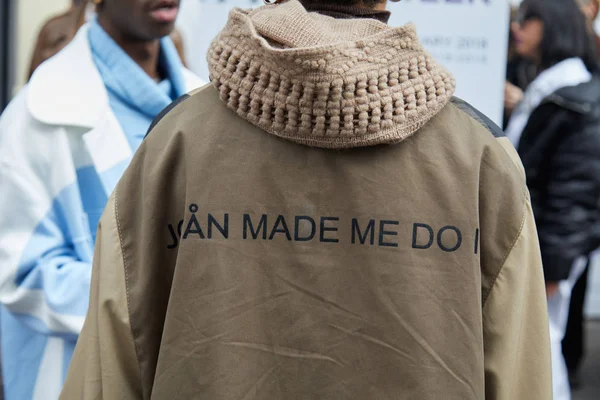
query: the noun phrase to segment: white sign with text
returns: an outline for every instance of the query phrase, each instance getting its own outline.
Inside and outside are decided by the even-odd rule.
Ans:
[[[393,13],[389,24],[398,26],[412,21],[416,26],[418,35],[423,45],[437,61],[452,72],[457,82],[456,96],[460,97],[471,104],[499,125],[501,125],[503,113],[504,87],[506,70],[510,9],[507,0],[404,0],[399,3],[390,3],[388,7]]]
[[[404,0],[397,3],[389,2],[388,9],[392,12],[391,25],[398,26],[411,22],[415,24],[420,38],[424,46],[434,57],[440,63],[449,69],[454,75],[457,81],[457,95],[477,108],[498,124],[502,123],[504,90],[509,24],[509,5],[507,0]],[[181,12],[178,25],[185,39],[188,66],[203,78],[208,79],[206,55],[210,43],[226,22],[229,10],[234,7],[250,8],[263,4],[256,0],[182,0]]]

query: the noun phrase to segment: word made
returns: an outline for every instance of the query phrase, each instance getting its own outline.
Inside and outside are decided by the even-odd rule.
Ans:
[[[217,239],[224,240],[263,241],[284,240],[292,242],[311,242],[327,244],[337,244],[342,243],[359,246],[370,246],[395,248],[405,244],[416,250],[438,249],[447,253],[455,252],[462,248],[466,239],[461,229],[453,225],[442,225],[436,230],[431,223],[415,222],[408,224],[392,219],[385,219],[331,216],[321,216],[317,217],[306,215],[285,216],[281,214],[266,214],[254,215],[247,213],[238,214],[226,213],[206,213],[200,218],[196,215],[200,208],[195,203],[189,206],[191,216],[186,220],[180,220],[177,225],[169,224],[167,227],[170,239],[167,249],[176,249],[182,241],[193,239],[198,240],[208,240]],[[469,235],[470,241],[474,236],[473,253],[478,255],[479,237],[479,229],[475,228],[474,235]]]

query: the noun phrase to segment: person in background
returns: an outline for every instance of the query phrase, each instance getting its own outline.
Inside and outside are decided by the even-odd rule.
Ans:
[[[90,307],[61,398],[66,400],[123,399],[375,399],[548,400],[551,396],[550,344],[541,258],[524,173],[515,149],[490,120],[454,95],[455,78],[425,52],[413,26],[388,27],[384,0],[288,1],[252,10],[233,9],[227,24],[213,42],[207,55],[212,83],[184,98],[157,120],[112,196],[101,221],[94,263]]]
[[[55,16],[46,21],[39,32],[30,65],[28,76],[30,78],[37,67],[46,60],[55,55],[67,45],[74,37],[79,28],[85,23],[87,1],[81,0],[73,0],[71,7],[65,12]]]
[[[517,53],[536,63],[539,74],[527,89],[522,100],[510,119],[506,134],[517,148],[525,169],[539,235],[547,291],[552,343],[554,400],[570,399],[569,383],[561,346],[566,327],[570,297],[573,286],[584,270],[588,257],[600,244],[600,81],[597,76],[598,68],[593,41],[584,16],[574,0],[525,0],[521,5],[518,23],[513,26]]]
[[[536,76],[536,67],[534,63],[527,59],[520,56],[516,51],[516,44],[513,30],[509,28],[509,45],[508,49],[506,78],[504,100],[504,108],[503,129],[506,129],[509,120],[512,113],[523,98],[523,92]],[[518,8],[512,7],[510,21],[512,26],[518,14]]]
[[[600,11],[600,0],[578,0],[581,8],[589,23],[589,28],[593,33],[593,35],[595,42],[597,56],[600,56],[600,36],[595,33],[594,28],[594,24],[597,18]]]
[[[580,388],[583,383],[580,376],[580,368],[583,362],[586,351],[586,341],[585,328],[584,307],[586,299],[590,267],[593,263],[594,256],[592,254],[584,271],[574,286],[572,293],[569,310],[569,314],[566,332],[562,344],[562,348],[569,376],[570,385],[573,390]],[[594,32],[594,23],[598,16],[600,8],[600,0],[579,0],[581,8],[588,21],[590,30],[596,43],[596,56],[600,56],[600,37]]]
[[[79,30],[76,36],[64,49],[37,68],[28,84],[15,98],[0,118],[0,263],[1,338],[3,374],[7,400],[58,399],[89,302],[91,267],[97,223],[109,196],[142,140],[152,120],[171,102],[202,83],[195,75],[185,69],[168,35],[172,32],[178,11],[178,1],[134,0],[96,0],[97,16]]]
[[[30,79],[37,67],[63,49],[75,36],[80,27],[94,15],[94,8],[93,3],[83,0],[73,0],[71,7],[65,12],[49,19],[40,29],[32,57],[28,76]],[[170,36],[180,56],[185,66],[185,56],[183,46],[183,40],[178,31],[174,29]]]

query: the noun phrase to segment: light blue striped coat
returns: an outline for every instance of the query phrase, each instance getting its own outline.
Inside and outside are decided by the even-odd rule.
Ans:
[[[97,221],[108,197],[132,157],[130,146],[109,106],[106,89],[92,59],[85,26],[63,51],[38,68],[28,86],[14,99],[0,119],[0,284],[2,357],[7,400],[45,399],[50,400],[58,397],[88,306],[91,266],[95,234],[90,228],[90,221]],[[183,71],[189,91],[203,83],[189,71]]]

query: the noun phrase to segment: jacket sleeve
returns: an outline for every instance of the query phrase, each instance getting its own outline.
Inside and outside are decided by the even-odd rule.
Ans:
[[[72,214],[73,200],[78,201],[81,209],[79,197],[65,196],[66,192],[54,193],[51,188],[56,176],[49,168],[37,167],[48,164],[47,160],[40,160],[30,145],[22,143],[33,125],[17,114],[24,106],[21,94],[15,102],[0,120],[0,203],[0,301],[13,316],[32,330],[45,334],[76,338],[80,331],[89,302],[89,283],[91,276],[91,239],[88,226],[86,235],[83,231],[76,233],[67,228]],[[85,227],[81,220],[76,226]],[[37,166],[30,160],[37,158]],[[46,151],[51,154],[53,148]]]
[[[536,210],[539,236],[546,281],[558,281],[568,279],[572,265],[576,259],[591,252],[600,244],[598,240],[600,219],[600,142],[596,130],[582,131],[570,136],[560,144],[552,163],[544,168],[550,168],[552,172],[546,195],[546,201],[540,210]]]
[[[483,307],[485,375],[486,400],[546,400],[552,398],[551,364],[549,330],[544,282],[535,224],[529,200],[527,200],[525,216],[520,231],[509,252]]]
[[[81,335],[77,344],[60,400],[129,400],[142,398],[141,376],[131,329],[128,310],[125,269],[115,211],[114,195],[110,199],[100,223],[97,238],[93,270],[90,306]]]

